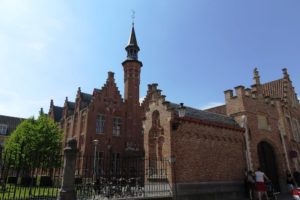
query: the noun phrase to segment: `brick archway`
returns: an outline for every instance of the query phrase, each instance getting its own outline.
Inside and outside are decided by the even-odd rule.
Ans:
[[[278,179],[278,172],[276,158],[273,146],[269,143],[265,141],[260,141],[262,142],[258,143],[257,148],[258,156],[261,169],[265,172],[268,177],[272,182],[273,186],[274,186],[275,190],[280,191],[280,189]]]

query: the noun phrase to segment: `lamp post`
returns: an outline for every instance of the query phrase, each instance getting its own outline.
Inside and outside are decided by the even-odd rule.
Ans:
[[[94,149],[94,167],[93,165],[94,169],[94,177],[96,181],[97,173],[97,158],[96,160],[97,154],[97,147],[99,143],[99,140],[95,139],[94,141],[93,139]]]
[[[178,108],[178,115],[180,118],[184,117],[186,112],[186,108],[183,103],[180,103],[179,107]]]

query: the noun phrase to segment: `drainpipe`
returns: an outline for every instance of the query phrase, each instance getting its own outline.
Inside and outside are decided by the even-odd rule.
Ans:
[[[246,115],[242,115],[242,126],[245,130],[244,136],[245,140],[246,149],[245,151],[246,159],[247,169],[248,171],[251,170],[253,171],[253,165],[251,157],[250,147],[249,132],[247,120],[247,116]]]
[[[281,121],[281,119],[278,125],[278,127],[280,134],[280,136],[284,152],[284,155],[285,159],[287,168],[290,173],[291,173],[291,171],[289,163],[287,151],[286,147],[285,140],[283,133],[284,131],[281,123],[280,123]]]

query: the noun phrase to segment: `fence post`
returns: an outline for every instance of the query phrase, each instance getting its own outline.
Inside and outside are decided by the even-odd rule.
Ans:
[[[69,138],[67,142],[67,147],[64,148],[64,162],[63,171],[62,184],[57,200],[76,200],[76,194],[74,180],[75,182],[75,170],[76,162],[77,146],[77,142],[75,138]]]

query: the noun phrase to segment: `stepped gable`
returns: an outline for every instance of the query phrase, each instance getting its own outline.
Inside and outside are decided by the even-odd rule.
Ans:
[[[114,73],[112,72],[108,72],[108,77],[106,83],[100,88],[102,89],[94,88],[92,97],[93,96],[96,97],[103,97],[104,99],[104,101],[114,101],[114,103],[120,102],[119,103],[123,102],[123,100],[120,92],[115,82],[114,75]]]
[[[190,107],[186,107],[186,112],[184,117],[180,118],[177,118],[180,120],[198,123],[214,126],[239,130],[243,130],[233,118],[225,115],[201,110]],[[173,103],[165,100],[166,96],[161,94],[161,90],[157,88],[158,84],[154,83],[155,84],[149,84],[147,94],[143,102],[142,103],[142,108],[146,111],[149,106],[149,105],[152,101],[156,101],[160,98],[164,105],[166,105],[168,110],[173,110],[176,114],[180,106],[179,104]]]
[[[201,110],[190,107],[186,107],[186,112],[184,117],[182,118],[184,119],[186,118],[187,119],[205,122],[209,122],[213,125],[218,125],[223,126],[221,125],[229,126],[237,128],[241,128],[237,122],[231,117],[225,115],[214,113]],[[178,104],[172,103],[168,104],[174,109],[176,110],[181,106]]]

